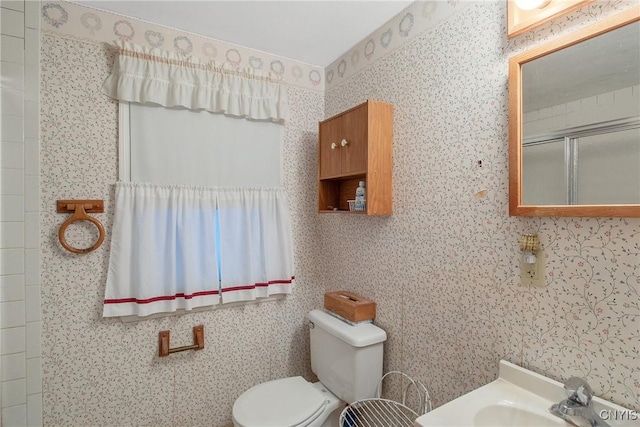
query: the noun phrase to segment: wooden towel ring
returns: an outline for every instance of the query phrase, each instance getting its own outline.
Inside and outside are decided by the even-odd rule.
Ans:
[[[92,213],[100,213],[104,212],[104,205],[103,200],[57,200],[57,213],[74,213],[66,221],[62,223],[58,231],[58,235],[61,245],[67,250],[73,253],[82,254],[88,253],[100,247],[104,240],[105,236],[105,229],[99,220],[87,214],[87,212]],[[96,242],[91,246],[87,248],[75,248],[68,244],[65,237],[65,233],[68,226],[76,221],[87,221],[92,223],[98,228],[99,236]]]

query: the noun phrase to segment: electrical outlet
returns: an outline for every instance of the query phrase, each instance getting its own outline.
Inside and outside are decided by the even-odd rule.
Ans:
[[[543,249],[536,252],[536,262],[533,264],[528,264],[524,262],[524,257],[522,256],[520,260],[521,280],[522,285],[527,286],[532,286],[542,288],[546,286],[544,274],[545,256]]]

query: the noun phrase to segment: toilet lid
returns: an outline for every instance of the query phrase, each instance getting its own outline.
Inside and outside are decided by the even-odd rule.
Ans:
[[[321,393],[303,378],[298,376],[270,381],[257,385],[246,391],[235,401],[233,408],[233,417],[237,424],[248,427],[262,426],[293,427],[301,424],[313,416],[317,416],[324,404],[325,400]]]

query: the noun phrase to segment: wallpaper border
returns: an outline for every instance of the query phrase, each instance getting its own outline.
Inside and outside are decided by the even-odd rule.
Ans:
[[[324,68],[245,47],[162,25],[149,22],[124,15],[66,1],[53,0],[41,3],[41,33],[52,34],[72,39],[87,41],[95,43],[125,41],[149,47],[169,50],[185,58],[195,56],[221,64],[227,64],[236,69],[248,68],[276,74],[287,84],[324,93]]]
[[[457,0],[448,0],[444,1],[417,1],[413,2],[375,31],[370,34],[325,68],[325,85],[327,90],[336,87],[369,66],[391,54],[424,33],[437,27],[447,20],[453,15],[467,8],[472,2]]]

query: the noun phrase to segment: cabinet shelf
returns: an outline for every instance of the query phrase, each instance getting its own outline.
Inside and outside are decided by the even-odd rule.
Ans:
[[[362,171],[358,171],[333,175],[327,176],[320,178],[322,180],[328,180],[347,179],[352,178],[356,176],[365,177],[366,177],[368,171],[364,170],[360,170]]]
[[[338,209],[340,210],[320,210],[319,213],[326,213],[345,214],[365,215],[366,215],[366,211],[356,211],[342,210]]]
[[[319,168],[318,213],[353,213],[371,215],[392,215],[392,177],[393,105],[368,99],[366,102],[319,123]],[[366,181],[366,211],[349,211],[347,200],[355,199],[355,191],[360,181]]]

